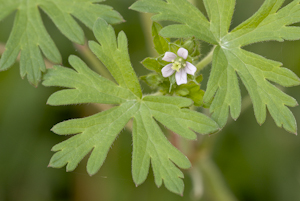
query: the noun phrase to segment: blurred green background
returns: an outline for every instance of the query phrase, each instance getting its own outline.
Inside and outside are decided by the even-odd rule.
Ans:
[[[86,160],[82,161],[75,171],[66,173],[64,168],[60,169],[46,168],[52,154],[51,147],[67,138],[53,134],[50,130],[53,125],[66,119],[88,116],[98,111],[94,105],[83,105],[56,107],[49,106],[45,104],[49,95],[58,89],[40,86],[35,88],[20,78],[18,62],[12,68],[0,74],[0,201],[131,201],[190,200],[213,201],[229,201],[218,188],[218,184],[212,184],[205,182],[206,176],[202,175],[204,182],[202,197],[194,198],[193,193],[192,176],[191,171],[185,171],[185,191],[183,197],[171,193],[163,187],[157,188],[154,183],[151,170],[147,182],[136,188],[131,177],[131,163],[132,141],[130,132],[123,131],[113,145],[103,166],[95,176],[89,177],[85,170]],[[244,110],[237,122],[230,122],[221,132],[204,139],[211,147],[213,159],[222,175],[223,183],[228,191],[233,193],[236,200],[245,201],[300,201],[300,138],[277,127],[269,115],[266,122],[261,126],[257,124],[253,113],[252,104]],[[146,57],[151,55],[151,42],[146,36],[147,25],[139,13],[127,9],[135,0],[109,0],[105,3],[112,6],[125,18],[126,22],[115,26],[116,32],[124,30],[129,40],[129,50],[133,65],[139,77],[147,73],[140,63]],[[246,49],[262,55],[267,58],[280,61],[300,77],[300,41],[290,41],[282,43],[275,42],[261,43],[245,47]],[[57,29],[48,17],[42,12],[43,19],[50,34],[56,43],[63,56],[63,66],[69,66],[67,59],[70,54],[80,55],[76,48]],[[232,26],[234,27],[252,15],[262,4],[264,0],[237,0]],[[10,16],[0,22],[0,42],[5,44],[11,31],[14,15]],[[283,90],[300,101],[299,86]],[[290,108],[300,123],[300,107]],[[206,68],[204,72],[203,90],[207,80],[210,69]],[[93,39],[92,32],[85,28],[87,39]],[[203,43],[203,55],[211,47]],[[196,5],[203,11],[202,1],[198,0]],[[143,92],[150,93],[149,89],[142,84]],[[246,94],[244,87],[240,84],[243,94]]]

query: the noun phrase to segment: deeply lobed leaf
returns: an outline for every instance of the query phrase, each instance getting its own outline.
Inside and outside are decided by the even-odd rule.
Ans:
[[[70,40],[75,43],[84,44],[84,35],[83,31],[73,17],[73,16],[90,28],[92,27],[97,18],[101,17],[111,23],[118,23],[123,20],[121,16],[109,6],[98,4],[99,0],[13,0],[0,0],[0,21],[15,10],[17,10],[13,28],[6,45],[6,50],[2,56],[0,62],[0,71],[5,70],[12,66],[21,50],[20,71],[22,77],[27,76],[29,82],[36,86],[37,86],[41,78],[41,72],[45,72],[46,69],[42,54],[49,60],[54,63],[61,63],[61,56],[56,46],[44,27],[40,14],[39,8],[43,10],[52,20],[59,30]]]
[[[158,54],[163,54],[169,50],[169,44],[170,40],[169,38],[165,38],[159,35],[159,33],[162,28],[162,26],[158,23],[154,22],[152,26],[152,35],[153,39],[154,47]]]
[[[270,40],[275,40],[279,41],[288,40],[296,40],[300,39],[300,28],[295,26],[288,26],[300,21],[300,0],[295,0],[286,6],[280,9],[285,0],[266,0],[259,10],[251,17],[229,33],[229,28],[235,5],[235,0],[203,0],[210,22],[194,7],[185,0],[156,0],[155,2],[151,0],[139,0],[130,7],[136,11],[155,13],[152,20],[165,20],[178,22],[181,24],[170,25],[163,28],[160,33],[165,37],[172,37],[179,38],[193,36],[201,40],[208,42],[217,46],[214,51],[213,65],[204,99],[205,102],[212,102],[210,109],[213,118],[223,127],[227,122],[229,110],[233,119],[237,119],[241,111],[241,96],[238,81],[238,75],[246,87],[253,102],[255,115],[258,123],[262,124],[266,118],[266,107],[278,126],[283,126],[287,131],[296,133],[297,129],[295,118],[287,106],[293,107],[297,105],[296,100],[281,91],[269,82],[271,81],[286,87],[294,86],[300,84],[299,78],[292,72],[285,68],[281,67],[281,63],[266,59],[256,54],[245,51],[240,47],[250,44]]]
[[[260,21],[260,23],[253,23],[252,27],[248,27],[247,25],[240,26],[243,27],[234,30],[229,34],[221,40],[227,43],[226,46],[235,47],[239,47],[258,42],[273,40],[281,42],[284,40],[300,40],[300,27],[292,26],[287,26],[296,23],[300,21],[300,9],[299,0],[294,0],[293,2],[281,9],[277,12],[273,9],[269,15],[265,15],[265,18]],[[278,5],[276,8],[279,9]]]
[[[137,78],[135,73],[132,68],[128,52],[128,46],[126,36],[124,32],[120,32],[117,38],[115,37],[115,33],[112,27],[108,25],[104,20],[98,20],[94,27],[95,36],[100,45],[95,42],[89,42],[89,46],[94,53],[103,63],[107,68],[118,83],[123,87],[127,88],[133,92],[137,96],[140,98],[142,97],[141,89]]]
[[[184,186],[183,182],[180,178],[184,177],[183,173],[171,162],[174,162],[178,167],[186,169],[190,167],[191,165],[188,159],[169,142],[164,135],[157,124],[151,116],[151,112],[148,107],[143,103],[134,118],[133,129],[133,148],[132,169],[133,179],[137,185],[138,185],[145,181],[148,174],[150,163],[150,158],[152,166],[156,184],[159,188],[162,184],[163,180],[165,185],[170,191],[177,193],[182,194]]]
[[[56,66],[55,65],[53,69],[49,69],[47,75],[46,73],[44,77],[45,81],[43,83],[44,86],[58,86],[72,88],[59,91],[55,93],[50,96],[47,103],[51,105],[64,105],[68,104],[91,103],[120,104],[126,102],[129,100],[135,100],[137,97],[128,89],[119,87],[117,84],[96,74],[86,66],[86,65],[82,60],[75,56],[70,56],[69,61],[76,71],[71,69],[60,66]]]
[[[166,2],[162,0],[139,0],[133,4],[130,8],[136,10],[143,12],[150,13],[157,13],[151,18],[155,21],[165,20],[178,22],[183,24],[171,25],[162,29],[161,33],[163,36],[171,38],[190,37],[194,36],[204,41],[211,43],[216,43],[216,40],[211,33],[210,28],[210,24],[203,14],[186,0],[169,0]],[[167,36],[163,33],[168,33],[169,35]]]
[[[191,164],[187,158],[168,141],[155,120],[159,121],[165,126],[184,137],[190,139],[196,139],[195,132],[206,134],[216,132],[219,128],[216,122],[204,115],[184,108],[188,107],[193,103],[190,99],[178,97],[148,96],[142,97],[139,83],[130,63],[127,47],[127,40],[125,34],[120,33],[117,40],[113,28],[100,18],[94,26],[95,35],[100,44],[90,42],[93,51],[102,61],[114,77],[118,84],[101,77],[91,70],[77,57],[71,56],[69,60],[75,70],[60,66],[56,66],[45,75],[43,85],[48,86],[59,86],[69,88],[54,93],[47,102],[51,105],[59,105],[85,103],[102,103],[117,104],[117,106],[89,117],[61,122],[53,127],[52,131],[61,135],[76,134],[69,139],[54,146],[52,150],[56,152],[51,159],[49,166],[58,168],[66,165],[67,172],[74,170],[83,157],[91,152],[87,165],[87,170],[90,175],[95,174],[101,167],[113,142],[129,120],[133,118],[133,148],[132,171],[134,182],[138,185],[144,182],[148,174],[151,160],[156,185],[160,187],[163,183],[171,191],[182,195],[184,186],[182,179],[184,175],[179,168],[189,168]]]
[[[70,120],[60,123],[53,127],[53,131],[58,134],[77,134],[69,139],[56,145],[52,149],[52,151],[59,151],[54,154],[50,161],[50,166],[58,168],[62,167],[67,164],[66,171],[73,171],[86,154],[92,151],[88,161],[87,168],[88,173],[91,175],[95,174],[101,167],[112,144],[120,132],[138,109],[138,105],[135,101],[131,101],[111,109],[86,118]]]

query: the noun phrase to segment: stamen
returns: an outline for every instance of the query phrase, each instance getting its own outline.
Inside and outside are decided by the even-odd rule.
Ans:
[[[182,66],[179,62],[175,62],[174,64],[173,62],[172,69],[174,70],[178,72],[179,72]]]

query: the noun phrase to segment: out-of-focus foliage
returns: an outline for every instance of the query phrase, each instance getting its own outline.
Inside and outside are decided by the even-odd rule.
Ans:
[[[44,103],[51,92],[49,89],[41,88],[36,89],[31,86],[24,80],[19,79],[17,67],[13,69],[15,70],[3,72],[0,77],[0,90],[1,94],[0,105],[0,160],[2,161],[0,167],[0,200],[22,200],[26,201],[35,200],[39,200],[66,199],[70,194],[70,177],[62,171],[54,171],[47,167],[51,153],[49,150],[57,140],[57,136],[50,135],[49,129],[53,123],[64,116],[68,116],[67,111],[61,109],[53,110]]]

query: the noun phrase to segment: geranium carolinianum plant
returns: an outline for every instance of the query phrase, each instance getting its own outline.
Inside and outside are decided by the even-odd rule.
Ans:
[[[155,13],[151,20],[158,21],[173,21],[178,23],[167,26],[161,29],[160,33],[163,37],[172,38],[186,38],[194,36],[196,38],[216,46],[214,50],[211,73],[209,79],[203,101],[208,103],[211,102],[210,111],[214,120],[217,121],[220,127],[225,126],[229,113],[233,119],[237,119],[241,112],[241,94],[238,81],[238,76],[246,87],[253,103],[254,113],[258,123],[261,124],[265,121],[268,109],[277,126],[282,127],[288,131],[293,133],[297,133],[297,125],[294,116],[287,106],[293,107],[298,105],[296,100],[279,89],[271,82],[287,87],[298,85],[300,84],[300,80],[293,72],[286,68],[283,68],[281,63],[267,59],[261,56],[242,49],[241,47],[254,43],[265,41],[274,40],[281,42],[285,40],[296,40],[300,39],[300,27],[289,26],[300,21],[300,0],[294,0],[281,9],[284,0],[266,0],[258,11],[250,18],[229,32],[231,21],[233,14],[236,0],[203,0],[208,15],[208,19],[203,15],[201,11],[186,0],[138,0],[130,8],[139,12]]]
[[[186,109],[194,103],[189,98],[151,95],[144,96],[135,73],[131,65],[128,53],[126,35],[121,31],[117,38],[112,27],[100,18],[95,24],[93,31],[98,42],[90,41],[89,46],[94,53],[105,65],[118,84],[111,81],[97,74],[91,70],[77,56],[70,56],[69,61],[75,70],[56,65],[45,74],[43,85],[48,86],[59,86],[69,88],[52,94],[48,100],[49,105],[60,105],[86,103],[94,103],[113,104],[117,106],[89,117],[69,120],[55,125],[51,130],[60,135],[77,134],[66,140],[56,145],[51,149],[56,152],[51,159],[49,166],[58,168],[66,165],[67,172],[74,170],[83,157],[91,152],[87,165],[87,172],[91,175],[95,174],[101,167],[113,142],[129,120],[133,119],[132,133],[133,139],[132,173],[134,182],[138,185],[144,182],[147,177],[151,162],[156,185],[161,186],[163,182],[169,190],[179,194],[183,194],[184,184],[182,179],[184,175],[179,168],[185,169],[191,167],[191,161],[169,142],[156,121],[164,125],[175,133],[187,139],[196,139],[195,132],[203,134],[213,133],[219,130],[217,123],[210,118],[198,112]]]

